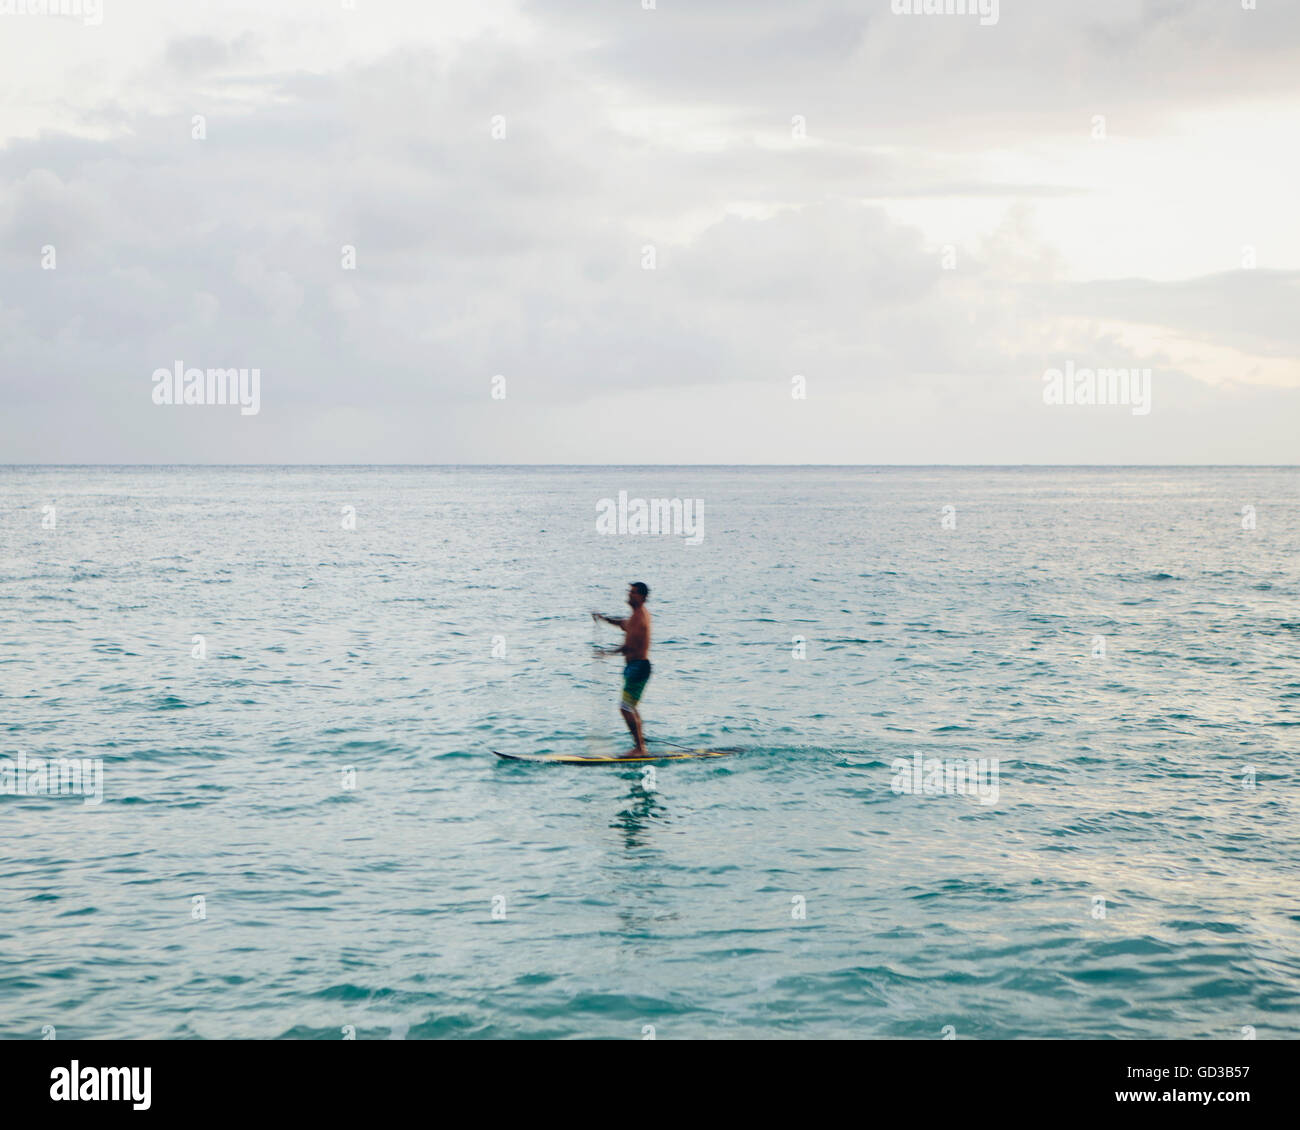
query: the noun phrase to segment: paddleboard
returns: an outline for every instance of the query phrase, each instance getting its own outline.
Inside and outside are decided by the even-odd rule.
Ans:
[[[740,753],[739,749],[710,750],[706,749],[681,749],[674,752],[637,757],[622,757],[615,755],[576,755],[560,754],[538,755],[515,755],[492,750],[495,755],[505,760],[539,763],[572,764],[633,764],[653,762],[715,758]]]

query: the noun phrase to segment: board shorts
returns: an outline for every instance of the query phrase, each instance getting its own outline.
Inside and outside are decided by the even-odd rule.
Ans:
[[[624,669],[624,684],[621,703],[621,708],[630,711],[635,710],[651,674],[651,663],[647,660],[637,660],[627,664]]]

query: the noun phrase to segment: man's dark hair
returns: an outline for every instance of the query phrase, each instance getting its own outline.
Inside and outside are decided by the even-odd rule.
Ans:
[[[630,588],[639,593],[644,598],[642,599],[648,598],[649,590],[646,584],[638,581],[631,584]]]

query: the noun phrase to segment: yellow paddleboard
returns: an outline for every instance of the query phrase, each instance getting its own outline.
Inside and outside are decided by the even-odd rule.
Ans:
[[[712,750],[708,749],[680,749],[673,752],[634,757],[575,755],[558,754],[550,755],[515,755],[492,751],[498,757],[507,760],[538,763],[575,764],[632,764],[652,762],[714,758],[739,753],[739,749]]]

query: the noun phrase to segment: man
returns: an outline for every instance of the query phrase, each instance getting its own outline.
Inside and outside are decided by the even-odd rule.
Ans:
[[[651,617],[644,605],[648,595],[648,588],[643,582],[635,582],[629,586],[627,601],[633,613],[625,619],[612,618],[593,611],[591,615],[595,621],[604,621],[621,629],[625,634],[625,643],[620,647],[611,651],[625,655],[624,685],[620,709],[625,723],[632,734],[635,744],[633,749],[623,756],[629,757],[648,756],[645,746],[641,719],[637,710],[637,705],[651,674],[651,665],[648,658],[651,640]]]

